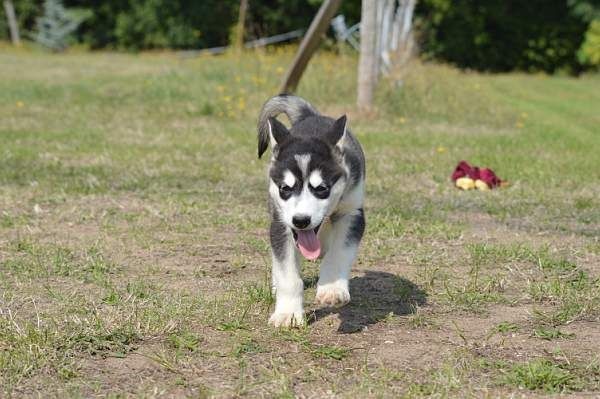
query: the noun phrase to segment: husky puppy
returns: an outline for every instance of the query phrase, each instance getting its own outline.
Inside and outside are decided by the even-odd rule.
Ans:
[[[275,327],[304,325],[303,293],[303,283],[300,272],[300,255],[310,260],[322,258],[315,300],[318,305],[329,306],[342,306],[350,301],[348,279],[365,227],[365,220],[363,208],[365,169],[364,155],[359,143],[347,128],[347,120],[345,115],[336,120],[319,114],[311,104],[299,97],[288,95],[279,95],[268,100],[263,106],[258,123],[258,155],[260,159],[270,144],[273,151],[268,171],[269,183],[270,239],[272,251],[272,283],[276,298],[275,310],[268,322]],[[283,113],[292,121],[290,130],[274,117]]]

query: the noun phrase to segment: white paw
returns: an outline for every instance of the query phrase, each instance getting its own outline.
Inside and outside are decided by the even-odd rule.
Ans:
[[[305,325],[304,313],[301,311],[297,312],[291,313],[275,312],[270,316],[268,324],[277,327],[283,327],[287,328],[292,327],[301,327]]]
[[[317,290],[315,298],[315,304],[323,306],[332,307],[340,307],[346,304],[350,301],[350,296],[349,292],[347,288],[341,284],[331,283],[333,284],[319,285],[317,286]]]

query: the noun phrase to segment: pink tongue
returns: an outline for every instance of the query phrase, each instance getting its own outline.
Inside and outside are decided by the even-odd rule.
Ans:
[[[300,251],[304,257],[310,260],[314,260],[318,258],[320,254],[321,250],[321,246],[316,234],[313,230],[296,230],[297,236],[297,244]]]

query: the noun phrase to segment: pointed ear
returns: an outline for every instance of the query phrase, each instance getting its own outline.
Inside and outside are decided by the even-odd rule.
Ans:
[[[334,146],[343,146],[343,141],[346,135],[347,123],[347,118],[345,114],[343,116],[336,120],[331,128],[326,135],[327,142]]]
[[[272,117],[268,119],[269,134],[271,147],[274,148],[275,144],[280,144],[289,136],[289,132],[287,128],[280,122],[276,119]]]
[[[276,144],[281,144],[289,134],[288,129],[280,122],[274,118],[268,118],[266,123],[267,127],[268,140],[264,133],[259,135],[258,156],[260,158],[266,150],[270,142],[271,147],[274,148]]]

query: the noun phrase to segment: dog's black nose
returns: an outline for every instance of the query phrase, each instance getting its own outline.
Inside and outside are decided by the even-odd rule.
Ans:
[[[311,220],[310,216],[298,215],[299,216],[294,216],[292,220],[293,224],[296,228],[302,229],[305,228],[310,224]]]

